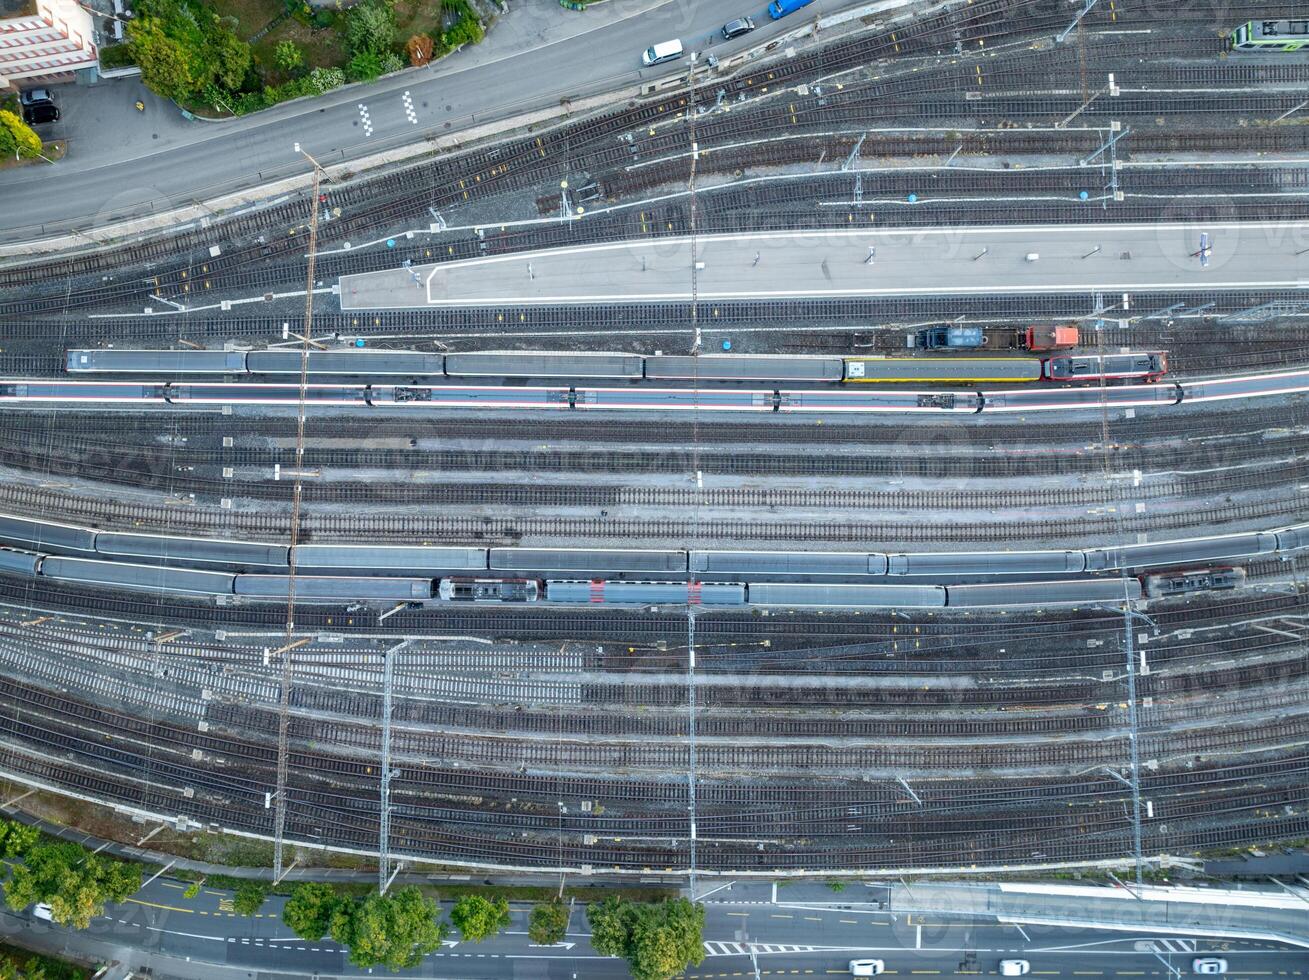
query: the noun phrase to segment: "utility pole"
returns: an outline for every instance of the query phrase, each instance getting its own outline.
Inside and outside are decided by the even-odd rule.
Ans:
[[[392,701],[394,662],[400,651],[411,642],[407,640],[383,652],[383,676],[381,774],[379,824],[379,894],[385,894],[394,877],[400,871],[401,863],[397,863],[394,873],[390,872],[389,838],[390,820],[390,785],[393,774],[391,762],[392,720]]]
[[[297,645],[294,635],[298,537],[302,499],[308,360],[312,330],[320,187],[323,170],[316,160],[296,143],[294,148],[306,157],[313,166],[305,297],[305,313],[302,335],[300,375],[297,404],[295,463],[289,536],[286,621],[285,626],[286,646],[283,651],[278,704],[278,734],[274,826],[274,878],[281,879],[284,863],[284,837],[287,814],[287,787],[289,764],[289,705],[293,681],[293,645]]]

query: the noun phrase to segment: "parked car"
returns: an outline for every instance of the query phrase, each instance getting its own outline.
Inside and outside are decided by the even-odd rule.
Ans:
[[[754,30],[756,26],[752,19],[744,17],[730,21],[722,27],[721,32],[724,39],[730,40],[748,33]]]
[[[1193,960],[1192,969],[1195,974],[1204,975],[1221,975],[1227,973],[1227,961],[1221,957],[1200,957]]]
[[[999,962],[999,971],[1002,976],[1026,976],[1030,971],[1030,962],[1024,959],[1006,959]]]
[[[23,120],[30,125],[57,121],[60,117],[60,111],[47,89],[32,89],[21,92],[19,97]]]
[[[35,918],[46,921],[52,921],[52,910],[50,905],[45,903],[40,903],[33,907],[32,913]]]
[[[869,977],[881,975],[885,970],[884,960],[878,959],[860,959],[849,961],[848,968],[851,974],[856,977]]]
[[[684,54],[684,49],[680,40],[675,39],[656,44],[646,49],[643,53],[642,58],[643,62],[647,67],[680,58]]]

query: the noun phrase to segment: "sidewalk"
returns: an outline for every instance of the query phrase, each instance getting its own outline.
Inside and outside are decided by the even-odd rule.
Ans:
[[[961,885],[915,882],[912,886],[901,883],[892,886],[892,907],[897,910],[931,910],[963,915],[994,916],[998,921],[1070,927],[1098,927],[1132,931],[1143,930],[1192,936],[1237,937],[1283,942],[1309,948],[1309,898],[1266,890],[1141,886],[1119,887],[1028,883],[981,885]]]

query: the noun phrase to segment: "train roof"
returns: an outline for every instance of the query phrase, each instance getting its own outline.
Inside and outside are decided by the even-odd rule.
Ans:
[[[597,352],[563,352],[557,353],[508,351],[504,352],[479,352],[446,354],[445,369],[450,376],[477,376],[496,377],[501,376],[555,378],[641,378],[643,374],[643,359],[641,355]]]
[[[750,605],[869,607],[892,608],[936,608],[946,606],[946,590],[940,586],[778,583],[752,583],[748,586]]]
[[[312,375],[359,375],[371,377],[399,376],[404,377],[429,376],[443,376],[444,355],[412,351],[344,350],[340,351],[310,351],[308,355],[308,373]],[[246,370],[256,374],[300,374],[302,353],[299,349],[253,351],[246,355]]]
[[[652,379],[749,380],[820,381],[841,381],[843,374],[843,359],[838,357],[771,355],[654,355],[645,357],[645,377]]]
[[[27,575],[35,575],[37,566],[41,557],[38,553],[0,547],[0,571],[19,573]]]
[[[687,570],[687,557],[684,551],[643,550],[536,549],[524,548],[491,548],[489,555],[489,568],[500,570],[574,571],[598,574],[608,572],[662,572]]]
[[[1309,19],[1293,19],[1291,20],[1254,20],[1249,22],[1252,28],[1251,35],[1254,40],[1288,40],[1309,39]]]
[[[487,570],[486,548],[396,545],[304,544],[296,548],[297,565],[301,567],[323,568],[432,570],[441,571]]]
[[[1048,582],[1030,582],[952,585],[948,587],[950,607],[1003,607],[1027,605],[1092,604],[1120,602],[1142,598],[1142,585],[1135,577],[1090,579]]]
[[[932,357],[890,357],[846,358],[845,380],[857,382],[928,382],[951,383],[995,382],[1026,382],[1038,380],[1041,375],[1041,359],[1029,357],[967,357],[936,356]]]
[[[243,373],[246,369],[245,351],[180,350],[74,349],[66,352],[66,370],[71,373],[96,372],[123,373],[170,374],[184,373],[213,374]]]
[[[546,582],[546,596],[549,601],[588,603],[679,604],[704,605],[742,605],[745,601],[745,587],[740,584],[720,584],[673,582],[577,581],[551,580]]]
[[[98,554],[134,558],[148,558],[185,562],[207,562],[243,565],[287,566],[288,546],[252,542],[101,531],[96,538],[95,548]]]
[[[69,581],[115,588],[171,593],[210,595],[232,593],[233,573],[179,568],[166,566],[129,564],[122,562],[53,556],[44,558],[41,568],[42,575],[56,581]]]
[[[357,600],[379,599],[406,601],[432,598],[432,580],[425,578],[304,576],[297,575],[295,583],[296,599]],[[289,575],[236,575],[235,592],[239,595],[276,598],[286,598],[289,592]]]
[[[887,556],[878,553],[737,551],[691,551],[690,556],[690,570],[699,572],[765,574],[835,574],[880,575],[887,573]]]
[[[90,529],[76,526],[0,514],[0,543],[30,547],[38,551],[57,550],[77,551],[94,553],[96,532]]]

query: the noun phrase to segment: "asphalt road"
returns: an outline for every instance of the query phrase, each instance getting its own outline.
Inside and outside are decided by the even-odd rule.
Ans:
[[[394,269],[344,276],[339,280],[342,310],[471,305],[689,301],[694,261],[696,295],[702,300],[936,294],[1035,293],[1207,289],[1296,288],[1309,284],[1309,225],[1299,221],[1261,225],[1230,223],[1201,228],[1178,224],[939,228],[910,231],[826,230],[700,236],[693,244],[690,239],[634,240]],[[1211,243],[1203,257],[1199,251],[1202,231]]]
[[[756,963],[761,976],[847,976],[851,957],[884,958],[889,977],[995,975],[1001,958],[1020,957],[1030,960],[1034,977],[1160,977],[1190,973],[1193,956],[1213,953],[1229,959],[1231,977],[1309,977],[1309,952],[1250,942],[1231,942],[1029,926],[1025,928],[926,915],[831,909],[787,900],[819,889],[801,885],[793,891],[779,889],[778,902],[707,901],[706,960],[686,974],[688,978],[753,977]],[[176,964],[190,963],[185,975],[198,978],[236,976],[257,972],[264,977],[305,975],[362,976],[331,941],[308,943],[292,935],[280,922],[281,899],[271,899],[255,919],[236,916],[227,893],[205,888],[195,900],[182,897],[183,884],[162,879],[79,934],[8,912],[0,917],[0,935],[22,935],[26,942],[50,949],[72,948],[102,957],[122,956],[111,951],[144,950],[160,972],[176,972]],[[479,945],[452,941],[417,969],[400,975],[465,980],[506,977],[573,978],[622,978],[628,975],[621,961],[596,956],[587,943],[584,913],[578,908],[564,946],[533,947],[525,934],[525,909],[517,909],[508,933]],[[867,902],[877,890],[860,891],[852,898]]]
[[[0,171],[0,241],[22,241],[152,213],[304,172],[309,165],[293,148],[297,142],[324,165],[415,142],[429,134],[447,134],[524,111],[558,105],[561,99],[600,93],[678,72],[675,63],[642,70],[639,55],[650,43],[677,37],[691,50],[734,53],[796,26],[797,21],[854,5],[848,0],[817,0],[802,14],[774,23],[760,0],[672,0],[611,23],[602,7],[581,16],[547,5],[536,17],[591,16],[599,26],[579,35],[483,63],[476,49],[457,53],[426,72],[408,72],[369,86],[353,86],[318,99],[302,101],[229,122],[179,124],[176,108],[151,97],[147,114],[130,109],[140,84],[108,82],[88,103],[70,92],[62,125],[42,136],[68,138],[70,155],[52,167],[27,167]],[[102,153],[77,133],[111,112],[113,128],[139,134],[122,150]],[[759,26],[754,33],[728,43],[715,33],[725,21],[750,14]],[[406,92],[414,113],[412,122],[406,110]]]

